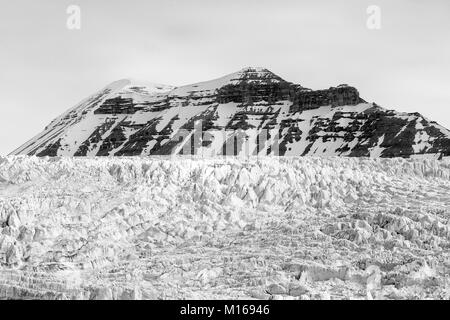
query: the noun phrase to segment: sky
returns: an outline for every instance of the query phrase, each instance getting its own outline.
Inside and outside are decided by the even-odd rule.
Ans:
[[[115,80],[129,78],[178,86],[217,78],[249,66],[267,68],[284,79],[314,89],[321,89],[345,83],[356,87],[364,99],[390,109],[408,112],[418,112],[450,129],[450,0],[340,0],[225,0],[136,0],[118,1],[96,0],[0,0],[0,155],[6,155],[41,131],[56,117],[82,100]],[[80,7],[80,29],[70,30],[67,26],[67,9],[71,4]],[[380,8],[380,29],[369,29],[367,8],[374,4]]]

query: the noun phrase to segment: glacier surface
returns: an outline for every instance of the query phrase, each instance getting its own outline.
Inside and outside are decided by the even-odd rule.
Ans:
[[[450,159],[381,159],[326,157],[131,157],[87,158],[12,156],[0,158],[0,299],[327,299],[450,299]]]

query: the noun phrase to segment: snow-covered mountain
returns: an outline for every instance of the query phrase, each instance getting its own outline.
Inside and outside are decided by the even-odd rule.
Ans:
[[[227,154],[240,155],[324,155],[382,157],[407,157],[428,156],[437,158],[450,155],[450,131],[417,113],[405,113],[384,109],[376,104],[364,101],[354,87],[342,85],[323,90],[311,90],[284,80],[265,68],[246,68],[215,80],[179,87],[124,80],[114,82],[55,119],[39,134],[11,153],[44,156],[115,156],[183,154],[187,152],[209,156]]]

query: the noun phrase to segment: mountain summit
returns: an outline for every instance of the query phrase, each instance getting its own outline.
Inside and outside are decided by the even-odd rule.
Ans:
[[[225,154],[226,147],[232,139],[237,144],[232,151],[236,155],[324,155],[378,157],[441,157],[450,155],[450,131],[416,113],[405,113],[385,109],[374,103],[368,103],[361,98],[356,88],[346,85],[340,85],[322,90],[312,90],[287,81],[266,69],[249,67],[217,79],[179,87],[142,82],[126,79],[114,82],[83,101],[54,120],[39,134],[12,153],[42,156],[118,156],[182,154],[186,147],[193,152],[211,156]],[[195,131],[200,119],[201,125],[200,141],[193,143],[191,135],[179,133]]]

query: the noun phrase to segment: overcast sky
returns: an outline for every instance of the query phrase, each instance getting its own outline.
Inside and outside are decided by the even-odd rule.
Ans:
[[[0,116],[2,120],[0,128],[0,154],[7,154],[42,130],[51,120],[83,99],[115,80],[130,77],[164,84],[181,85],[216,78],[248,66],[265,67],[287,80],[314,89],[326,88],[344,83],[357,87],[362,97],[388,108],[410,112],[419,112],[450,129],[450,1],[446,0],[370,0],[312,1],[290,0],[130,0],[124,1],[90,0],[18,0],[12,1],[0,0]],[[81,30],[70,30],[66,27],[67,7],[72,4],[81,7]],[[381,10],[381,30],[369,30],[366,25],[368,15],[365,11],[369,5],[378,5]]]

